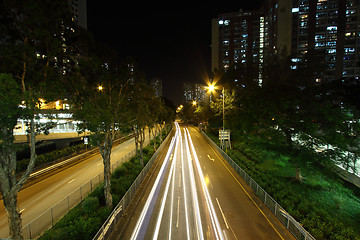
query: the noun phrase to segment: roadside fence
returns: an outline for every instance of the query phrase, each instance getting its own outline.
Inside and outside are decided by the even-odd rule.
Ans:
[[[49,209],[26,225],[22,229],[23,239],[32,239],[36,238],[41,234],[52,227],[56,222],[78,204],[89,194],[96,188],[96,186],[104,181],[104,176],[103,171],[101,173],[94,177],[77,189],[71,193],[66,197],[57,203]],[[119,166],[124,162],[129,160],[136,155],[135,149],[111,165],[111,173]],[[148,138],[143,145],[146,146],[151,142]]]
[[[303,228],[299,222],[298,222],[289,214],[259,185],[240,167],[215,143],[204,133],[202,132],[205,137],[210,144],[217,149],[222,156],[233,168],[241,177],[253,190],[257,195],[265,204],[275,215],[280,221],[293,235],[296,239],[301,240],[315,240],[315,238]]]
[[[145,166],[123,197],[105,222],[94,237],[93,240],[104,240],[109,238],[115,227],[117,223],[135,195],[136,192],[147,174],[152,166],[155,160],[166,144],[169,141],[171,134],[169,133],[165,140],[164,140],[160,146]]]

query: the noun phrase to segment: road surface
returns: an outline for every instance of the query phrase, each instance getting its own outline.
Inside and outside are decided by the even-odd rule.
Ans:
[[[166,156],[158,166],[145,188],[136,194],[141,194],[140,200],[129,213],[133,212],[132,216],[125,216],[126,221],[120,221],[112,235],[111,239],[239,239],[243,240],[250,239],[295,239],[291,234],[261,202],[252,191],[220,156],[207,142],[203,136],[195,128],[180,127],[176,124],[177,130],[167,152]]]
[[[18,195],[18,199],[19,209],[22,214],[23,226],[25,226],[30,222],[39,216],[47,210],[89,181],[103,172],[103,163],[100,153],[87,159],[86,160],[53,175],[31,186],[20,191]],[[111,162],[114,163],[119,160],[127,154],[135,149],[134,137],[117,146],[112,149]],[[7,217],[2,199],[0,202],[0,238],[5,238],[9,237]],[[146,134],[146,139],[148,139],[148,134]]]

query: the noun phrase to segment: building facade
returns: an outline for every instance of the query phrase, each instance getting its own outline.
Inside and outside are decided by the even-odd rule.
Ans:
[[[206,101],[207,97],[206,90],[205,86],[197,83],[184,83],[183,87],[183,91],[184,95],[183,94],[184,99],[184,103],[188,102],[197,101],[197,102]]]
[[[264,5],[265,18],[266,24],[266,44],[269,49],[282,50],[284,47],[291,56],[296,68],[296,63],[303,61],[305,54],[315,49],[322,57],[326,69],[323,76],[323,80],[345,79],[356,78],[360,75],[359,63],[360,27],[360,1],[356,0],[295,0],[291,1],[283,0],[267,0]]]
[[[325,71],[319,81],[341,79],[357,79],[360,74],[360,0],[265,0],[261,11],[241,12],[222,14],[212,21],[212,72],[216,69],[226,69],[233,64],[251,61],[258,63],[259,75],[259,82],[261,84],[263,63],[268,54],[277,53],[281,51],[283,55],[291,56],[295,69],[299,63],[303,62],[307,53],[314,50],[319,54],[325,66]]]
[[[241,11],[232,13],[222,14],[212,20],[212,70],[219,69],[224,69],[224,70],[237,63],[246,63],[247,61],[260,62],[263,55],[264,33],[264,19],[262,10],[245,12]]]
[[[217,69],[226,71],[231,66],[242,63],[243,64],[254,64],[254,70],[259,72],[258,76],[260,85],[262,81],[262,74],[264,54],[265,27],[264,22],[264,16],[262,10],[244,12],[240,8],[239,12],[222,14],[212,20],[212,70],[214,73]]]

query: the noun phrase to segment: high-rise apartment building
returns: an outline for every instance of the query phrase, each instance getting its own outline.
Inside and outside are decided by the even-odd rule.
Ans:
[[[264,18],[262,10],[245,12],[240,9],[239,12],[221,14],[212,20],[212,69],[213,73],[217,69],[227,70],[231,66],[237,63],[247,63],[251,62],[258,63],[260,75],[259,78],[261,78],[261,67],[263,62],[264,46]]]
[[[85,29],[87,29],[87,7],[86,0],[69,0],[69,4],[72,12],[73,20],[76,24]]]
[[[290,56],[294,64],[293,68],[296,68],[298,63],[304,61],[305,54],[316,49],[325,66],[325,71],[321,79],[317,81],[352,78],[358,78],[360,74],[360,0],[265,0],[261,11],[242,12],[222,14],[212,21],[212,72],[216,69],[226,69],[235,63],[250,61],[259,62],[259,83],[261,83],[262,69],[262,64],[268,53],[283,51]]]
[[[267,0],[264,5],[265,18],[266,24],[266,40],[267,46],[276,50],[280,50],[284,47],[291,56],[296,68],[296,63],[303,61],[305,54],[312,50],[317,50],[322,56],[326,69],[323,79],[330,80],[345,78],[357,78],[360,74],[359,50],[360,40],[360,2],[357,0],[295,0],[291,1],[285,0]]]
[[[184,102],[190,102],[195,101],[199,102],[204,101],[207,99],[206,90],[205,86],[195,83],[184,83],[183,87],[184,97]]]
[[[153,88],[155,91],[155,95],[159,97],[163,97],[163,89],[162,80],[158,78],[155,78],[151,80],[150,84]]]

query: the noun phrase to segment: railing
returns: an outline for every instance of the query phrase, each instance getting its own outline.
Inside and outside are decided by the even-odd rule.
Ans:
[[[296,239],[303,240],[315,240],[315,238],[309,233],[290,215],[259,185],[240,167],[216,144],[204,133],[203,134],[209,143],[216,148],[221,155],[253,190],[257,195],[265,204],[275,215],[288,230],[293,234]]]
[[[152,166],[153,163],[168,141],[171,135],[170,132],[167,137],[160,146],[145,166],[133,183],[118,204],[105,222],[94,237],[93,240],[104,240],[109,238],[117,223],[121,217],[124,211],[128,206],[135,195],[136,192],[143,180],[146,175]]]
[[[35,219],[22,228],[22,232],[24,239],[30,239],[35,238],[50,228],[62,217],[70,210],[78,204],[90,193],[94,190],[96,186],[104,180],[103,172],[102,172],[74,191]],[[110,166],[112,172],[119,166],[124,162],[129,160],[132,157],[136,155],[135,150],[133,150],[116,162]],[[148,138],[144,144],[145,146],[151,142]]]

